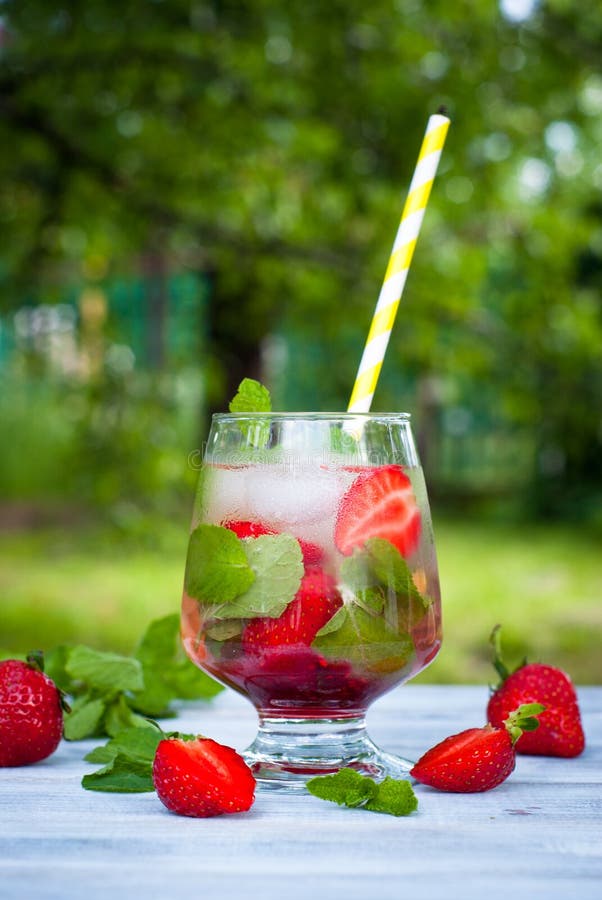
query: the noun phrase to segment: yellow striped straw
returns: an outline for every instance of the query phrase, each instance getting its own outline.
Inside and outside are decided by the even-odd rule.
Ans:
[[[444,114],[434,114],[429,119],[397,233],[361,360],[347,412],[369,412],[371,404],[415,247],[450,122]]]

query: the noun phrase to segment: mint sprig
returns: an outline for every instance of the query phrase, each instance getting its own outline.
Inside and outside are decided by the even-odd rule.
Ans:
[[[157,747],[164,735],[160,730],[147,723],[147,727],[129,729],[119,733],[105,745],[92,750],[85,758],[89,762],[104,763],[103,767],[95,772],[82,776],[82,786],[88,790],[128,793],[153,791],[152,765]]]
[[[345,603],[318,633],[312,645],[317,651],[330,658],[342,658],[366,668],[381,672],[397,671],[409,663],[415,650],[410,631],[428,611],[432,601],[420,593],[413,580],[411,570],[397,548],[388,540],[376,537],[369,539],[341,563],[340,572],[341,588]]]
[[[144,727],[126,729],[120,732],[104,745],[95,748],[84,757],[87,762],[104,764],[101,769],[82,777],[82,786],[88,790],[122,793],[134,793],[155,791],[152,772],[154,758],[159,742],[165,738],[178,737],[191,740],[194,735],[184,735],[177,732],[164,733],[156,723],[145,721]]]
[[[403,668],[411,659],[414,653],[414,645],[409,635],[404,632],[395,631],[388,627],[382,616],[371,614],[356,604],[349,604],[337,612],[336,621],[332,620],[324,626],[313,641],[312,646],[325,656],[335,659],[341,658],[365,668],[381,672],[392,672]],[[337,630],[328,630],[335,625]]]
[[[342,768],[335,775],[319,776],[309,780],[306,785],[308,791],[318,798],[351,808],[362,808],[370,811],[399,816],[409,815],[417,809],[418,801],[409,782],[386,777],[382,782],[377,782],[351,768]]]
[[[235,413],[254,412],[270,412],[272,408],[271,397],[268,389],[259,382],[250,378],[245,378],[241,381],[236,394],[229,405],[230,411]]]
[[[264,386],[254,379],[245,378],[240,384],[236,394],[229,405],[230,411],[237,414],[271,412],[272,407],[270,393]],[[270,432],[270,423],[269,416],[265,418],[251,418],[247,421],[241,420],[239,426],[248,446],[257,449],[264,448],[268,443]]]
[[[130,656],[108,653],[81,645],[75,646],[61,645],[46,655],[46,671],[58,687],[71,697],[71,709],[64,717],[64,735],[67,740],[78,740],[97,735],[113,736],[128,728],[137,728],[147,725],[146,715],[171,715],[171,701],[178,699],[209,699],[223,689],[220,685],[196,668],[185,656],[179,640],[179,614],[172,614],[151,623],[134,654]]]

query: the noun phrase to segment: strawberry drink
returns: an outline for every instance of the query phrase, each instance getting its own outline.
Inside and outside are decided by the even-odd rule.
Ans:
[[[365,733],[364,716],[371,701],[424,669],[437,654],[441,641],[439,581],[427,495],[407,415],[251,413],[215,415],[201,470],[188,551],[182,614],[182,637],[187,654],[202,669],[247,697],[259,712],[261,731],[245,756],[259,782],[291,788],[310,777],[348,765],[370,774],[407,772],[409,765],[377,750]]]

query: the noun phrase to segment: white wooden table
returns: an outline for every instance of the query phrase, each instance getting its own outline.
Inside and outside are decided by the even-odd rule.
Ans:
[[[526,898],[602,898],[602,687],[578,690],[588,745],[584,754],[574,761],[520,756],[513,776],[499,788],[483,794],[451,795],[416,785],[419,811],[406,819],[341,808],[307,796],[260,793],[250,813],[202,820],[181,818],[167,812],[154,794],[124,795],[87,792],[80,787],[81,775],[96,768],[82,761],[84,753],[97,742],[64,743],[50,760],[23,769],[0,769],[0,897],[4,900],[89,900],[125,898],[261,898],[365,900],[408,897],[412,900]],[[369,713],[370,733],[384,748],[414,758],[446,735],[482,723],[488,692],[480,687],[408,686],[381,699]],[[255,713],[242,698],[226,691],[209,706],[187,706],[176,721],[182,731],[198,731],[242,749],[255,733]]]

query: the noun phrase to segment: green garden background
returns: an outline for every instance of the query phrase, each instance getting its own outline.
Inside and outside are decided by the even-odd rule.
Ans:
[[[0,650],[5,655],[78,640],[106,650],[130,651],[152,617],[178,610],[195,476],[189,457],[204,441],[211,411],[225,409],[242,376],[258,377],[270,388],[276,409],[345,409],[428,115],[443,105],[453,120],[372,409],[411,411],[430,491],[441,570],[445,623],[444,649],[419,681],[492,681],[488,635],[501,622],[509,657],[539,659],[562,666],[580,683],[602,683],[602,6],[594,0],[303,0],[3,0],[0,10]]]

